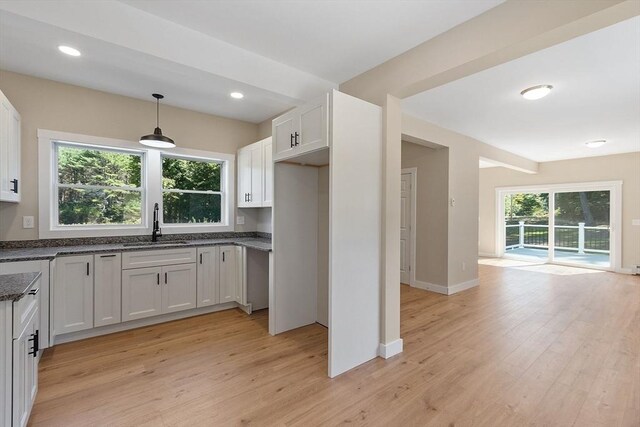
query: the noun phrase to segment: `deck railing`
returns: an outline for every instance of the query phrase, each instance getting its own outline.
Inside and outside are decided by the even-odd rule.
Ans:
[[[560,225],[554,226],[555,234],[555,248],[562,250],[568,250],[577,251],[580,255],[586,252],[599,253],[609,253],[610,249],[610,232],[609,227],[589,227],[579,222],[577,226],[570,226]],[[517,224],[505,225],[505,249],[532,247],[533,248],[549,248],[549,225],[527,224],[522,220]]]

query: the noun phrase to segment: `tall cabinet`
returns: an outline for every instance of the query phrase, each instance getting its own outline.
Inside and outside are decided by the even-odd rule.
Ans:
[[[272,335],[317,322],[328,324],[328,374],[333,377],[377,356],[380,342],[380,287],[382,179],[382,112],[380,107],[337,91],[333,91],[314,102],[291,111],[273,121],[274,194],[273,199],[273,276],[270,290],[269,329]]]
[[[20,202],[21,180],[20,182],[21,119],[20,115],[4,94],[0,90],[0,201],[11,202]]]

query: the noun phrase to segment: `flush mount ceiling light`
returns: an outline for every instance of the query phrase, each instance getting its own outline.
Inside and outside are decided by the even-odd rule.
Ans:
[[[163,136],[162,132],[159,126],[159,101],[165,97],[160,94],[152,94],[153,97],[156,98],[157,103],[156,110],[157,121],[156,127],[153,134],[146,135],[141,137],[139,142],[144,145],[155,148],[174,148],[176,145],[174,141],[170,138]]]
[[[608,142],[605,140],[596,140],[592,141],[589,141],[585,143],[586,146],[590,148],[597,148],[602,146],[606,144]]]
[[[235,99],[242,99],[244,97],[243,93],[239,92],[234,92],[230,93],[230,96]]]
[[[75,57],[81,56],[81,52],[78,50],[72,47],[64,45],[59,45],[61,46],[58,46],[59,51],[68,55]]]
[[[526,99],[531,100],[535,100],[540,99],[548,95],[554,87],[551,85],[537,85],[523,90],[520,94]]]

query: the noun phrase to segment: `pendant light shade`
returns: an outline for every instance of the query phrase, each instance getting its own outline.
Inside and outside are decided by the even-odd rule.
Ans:
[[[142,136],[139,142],[144,145],[156,148],[174,148],[176,145],[174,141],[170,138],[163,135],[161,130],[159,126],[159,101],[165,97],[160,94],[152,94],[153,97],[156,98],[157,103],[156,114],[157,121],[156,122],[156,127],[153,133],[148,135]]]

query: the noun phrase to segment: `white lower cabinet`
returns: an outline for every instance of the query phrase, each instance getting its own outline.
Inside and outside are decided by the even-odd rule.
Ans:
[[[162,267],[162,272],[164,279],[164,284],[162,287],[162,313],[168,313],[190,309],[196,307],[196,264],[184,264],[182,265],[177,265]]]
[[[112,253],[110,254],[96,254],[94,261],[95,266],[94,277],[94,326],[97,327],[120,323],[121,321],[121,280],[122,274],[121,257],[121,253]]]
[[[206,247],[204,248],[198,248],[197,281],[197,307],[204,307],[214,305],[219,303],[219,247]]]
[[[122,321],[128,321],[195,308],[196,304],[196,264],[179,264],[170,266],[133,269],[122,271]]]
[[[55,276],[52,293],[53,299],[53,319],[54,335],[58,335],[93,328],[94,324],[94,278],[93,273],[94,255],[84,255],[82,256],[75,256],[61,257],[56,260]]]
[[[122,271],[122,321],[128,321],[159,315],[162,313],[162,292],[161,283],[162,267],[150,267]]]
[[[220,303],[223,303],[236,301],[237,295],[237,284],[238,276],[237,255],[236,246],[220,246],[220,269]]]
[[[39,314],[36,309],[26,327],[18,337],[14,339],[13,348],[13,400],[12,407],[14,427],[22,427],[27,425],[32,406],[35,401],[38,387],[38,358]]]

